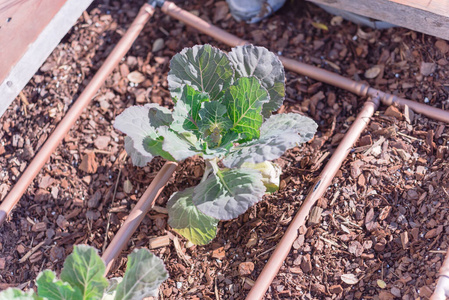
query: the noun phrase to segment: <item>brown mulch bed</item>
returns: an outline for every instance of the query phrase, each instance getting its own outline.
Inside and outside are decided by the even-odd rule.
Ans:
[[[427,299],[432,292],[445,253],[449,246],[449,152],[448,147],[449,125],[392,107],[381,106],[317,207],[319,218],[301,228],[299,237],[266,296],[267,299]],[[164,162],[158,158],[144,168],[133,167],[129,159],[123,160],[123,135],[113,129],[114,118],[124,109],[132,105],[153,102],[172,108],[166,80],[170,58],[185,47],[208,43],[225,50],[229,48],[157,11],[132,48],[31,185],[6,223],[0,230],[0,290],[9,287],[34,288],[37,274],[46,267],[60,272],[65,257],[72,252],[73,245],[86,243],[103,251]],[[152,250],[166,262],[170,277],[161,287],[163,299],[243,299],[265,264],[314,181],[348,129],[365,100],[347,92],[287,71],[287,95],[281,112],[301,112],[313,117],[320,126],[315,139],[306,145],[293,149],[277,161],[283,168],[281,190],[269,196],[237,219],[220,223],[217,238],[207,246],[191,246],[171,232],[163,209],[152,211],[143,221],[109,274],[121,276],[125,267],[127,254],[137,247],[149,247],[155,237],[169,235],[169,245]],[[230,32],[282,55],[315,65],[407,98],[441,108],[449,109],[449,44],[435,38],[400,28],[379,31],[358,26],[328,14],[310,4],[290,1],[275,15],[257,24],[247,24],[233,20],[224,7],[224,1],[199,0],[178,3],[184,8]],[[1,118],[0,145],[0,200],[6,195],[29,162],[86,85],[125,31],[144,1],[96,1],[67,35],[22,92],[29,105],[17,98]],[[193,158],[181,163],[156,204],[162,208],[173,192],[198,183],[203,171],[201,158]],[[129,81],[128,74],[136,70],[145,76],[145,81],[137,85]],[[84,160],[93,152],[94,162],[89,174]],[[352,274],[357,282],[347,281],[344,274]],[[318,24],[325,24],[329,30],[322,30]],[[173,241],[177,239],[181,242],[178,248]]]

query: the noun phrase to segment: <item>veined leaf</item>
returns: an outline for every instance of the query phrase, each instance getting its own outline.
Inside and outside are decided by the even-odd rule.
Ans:
[[[125,136],[124,143],[125,149],[128,155],[131,157],[133,165],[140,167],[144,167],[146,164],[152,160],[154,156],[150,153],[145,153],[145,155],[141,153],[134,148],[134,143],[131,137],[127,136]]]
[[[157,297],[160,284],[168,278],[168,275],[162,260],[146,249],[139,249],[133,251],[128,257],[127,268],[122,281],[117,285],[115,300],[139,300],[150,296]]]
[[[204,103],[204,107],[199,112],[201,122],[199,123],[200,131],[203,132],[203,136],[208,142],[210,147],[215,147],[220,145],[222,140],[223,135],[233,126],[232,122],[226,115],[227,111],[224,105],[216,101],[212,102]]]
[[[45,270],[37,276],[36,282],[38,287],[38,293],[40,297],[43,297],[49,300],[75,300],[82,299],[82,295],[80,290],[76,288],[71,287],[69,283],[58,280],[54,272],[49,270]]]
[[[172,195],[167,203],[167,207],[169,211],[169,215],[168,224],[178,233],[197,245],[204,245],[210,242],[216,236],[218,220],[202,213],[192,202],[193,188],[188,188],[182,191],[177,192]]]
[[[241,139],[241,134],[231,131],[229,131],[223,136],[221,144],[222,147],[226,147],[228,150],[233,147],[233,143]]]
[[[299,143],[304,143],[312,139],[316,131],[318,126],[314,120],[308,117],[299,114],[291,113],[281,114],[271,116],[261,127],[260,130],[261,137],[264,136],[274,136],[281,132],[291,130],[297,133],[301,138]]]
[[[163,144],[163,137],[161,136],[156,139],[152,139],[148,137],[143,139],[143,144],[144,148],[147,152],[152,154],[155,156],[160,156],[166,159],[171,161],[175,161],[175,160],[171,154],[163,150],[162,146]],[[159,127],[165,129],[168,127]]]
[[[172,112],[168,109],[159,105],[160,104],[154,103],[149,103],[143,107],[148,108],[148,114],[150,122],[150,125],[156,128],[160,127],[161,126],[167,126],[171,124],[173,120],[172,116]]]
[[[233,123],[233,127],[230,130],[244,135],[244,141],[253,139],[259,137],[259,129],[263,121],[263,116],[261,115],[262,105],[270,100],[266,89],[261,86],[259,80],[255,77],[242,77],[235,82],[226,92],[223,99],[221,101],[226,106],[228,116]]]
[[[281,167],[275,163],[268,161],[263,162],[255,164],[247,162],[242,164],[242,168],[247,168],[254,169],[260,172],[262,176],[262,181],[266,188],[266,193],[272,193],[279,190],[280,178],[282,171]]]
[[[115,300],[116,292],[118,284],[124,279],[121,277],[114,277],[109,279],[109,286],[105,289],[104,294],[102,300]]]
[[[171,129],[180,133],[187,131],[191,131],[197,133],[199,128],[198,123],[200,119],[199,111],[203,102],[209,101],[209,97],[208,94],[199,92],[190,86],[186,85],[181,89],[183,90],[181,100],[177,102],[174,108],[173,113],[173,122],[170,126]]]
[[[240,167],[245,162],[254,163],[254,164],[276,159],[283,155],[287,150],[296,146],[297,146],[300,141],[300,137],[296,132],[290,131],[279,133],[278,131],[278,136],[261,136],[259,139],[244,143],[233,149],[223,160],[224,165],[229,168]]]
[[[156,128],[150,124],[149,113],[149,108],[144,106],[133,106],[126,109],[118,116],[116,118],[114,125],[115,128],[121,131],[134,139],[140,137],[143,141],[143,138],[148,137],[155,139],[159,136],[156,132]]]
[[[82,298],[78,299],[101,299],[105,288],[109,285],[105,277],[104,279],[105,265],[98,254],[96,249],[85,245],[74,246],[73,252],[65,260],[63,269],[60,276],[60,279],[70,284],[74,289],[78,289],[81,293]]]
[[[317,128],[317,124],[310,118],[297,114],[290,113],[271,116],[260,128],[260,138],[240,145],[226,157],[223,160],[223,164],[228,168],[242,166],[243,162],[256,163],[260,163],[269,160],[273,160],[279,158],[286,151],[302,143],[309,141],[313,136]]]
[[[162,149],[170,154],[175,160],[180,161],[200,153],[199,146],[193,143],[189,136],[184,136],[180,134],[170,131],[167,127],[159,127],[158,132],[163,138]]]
[[[167,159],[172,160],[170,155],[162,151],[161,141],[158,133],[156,127],[152,126],[152,123],[159,128],[167,127],[163,125],[168,120],[165,109],[158,110],[155,106],[134,106],[128,108],[115,119],[114,127],[128,135],[132,140],[132,145],[127,141],[128,148],[132,152],[128,152],[131,157],[135,156],[136,162],[139,162],[134,150],[141,154],[144,158],[139,165],[142,166],[143,161],[150,161],[155,156],[160,155]],[[150,115],[156,117],[150,121]]]
[[[198,209],[205,214],[214,218],[222,220],[230,220],[235,218],[242,214],[250,207],[261,200],[264,194],[266,189],[262,181],[262,176],[259,171],[251,169],[231,169],[217,172],[210,175],[206,180],[195,187],[192,200]]]
[[[27,292],[22,291],[16,288],[9,288],[0,292],[0,300],[39,300],[43,299],[35,294],[33,290],[31,290]]]
[[[232,49],[228,56],[236,72],[236,78],[254,76],[260,80],[263,87],[267,89],[271,100],[263,105],[262,114],[265,118],[268,118],[272,112],[276,110],[282,105],[285,95],[285,87],[284,83],[285,79],[285,72],[282,64],[277,56],[263,47],[259,47],[251,45],[246,45],[242,46],[238,46]]]
[[[202,131],[208,130],[212,127],[218,127],[223,130],[227,130],[231,128],[233,122],[225,115],[227,111],[225,106],[218,102],[210,102],[208,103],[204,103],[204,107],[199,112],[201,120],[200,127]]]
[[[208,93],[211,101],[218,100],[223,96],[224,92],[232,83],[234,72],[225,53],[220,50],[209,45],[198,45],[191,48],[186,48],[172,58],[170,65],[170,71],[168,75],[168,79],[169,89],[173,98],[177,101],[181,98],[182,89],[183,85],[190,85],[199,91]]]

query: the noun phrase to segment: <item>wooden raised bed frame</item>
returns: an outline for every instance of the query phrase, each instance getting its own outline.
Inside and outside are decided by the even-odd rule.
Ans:
[[[355,0],[307,0],[315,3],[328,6],[339,9],[344,10],[367,17],[380,20],[399,26],[438,37],[444,39],[449,40],[449,1],[445,0]]]
[[[0,6],[0,118],[11,103],[32,77],[65,35],[75,23],[84,10],[91,4],[92,0],[2,0]]]

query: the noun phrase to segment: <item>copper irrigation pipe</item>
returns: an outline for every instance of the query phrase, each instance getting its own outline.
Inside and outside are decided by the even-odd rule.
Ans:
[[[402,107],[406,105],[416,112],[440,121],[449,122],[449,111],[447,111],[395,96],[391,94],[380,91],[365,84],[354,81],[332,72],[287,58],[279,56],[286,69],[299,73],[319,81],[324,82],[349,91],[362,97],[379,97],[382,103],[386,105],[391,105],[394,103]],[[175,4],[169,1],[165,1],[161,9],[165,13],[174,18],[208,35],[221,42],[230,46],[234,46],[248,44],[248,41],[239,38],[219,28],[180,8]]]
[[[101,67],[81,94],[66,115],[58,125],[29,165],[13,188],[0,205],[0,226],[4,221],[18,202],[23,194],[53,153],[59,144],[83,111],[88,105],[95,94],[104,82],[107,77],[113,70],[128,51],[139,34],[154,12],[154,7],[148,4],[144,4],[136,17],[125,34],[107,58]]]
[[[439,271],[439,276],[438,281],[433,294],[432,295],[429,300],[444,300],[449,298],[449,250],[448,248],[445,259]]]
[[[182,9],[172,2],[168,1],[164,1],[161,10],[168,15],[204,33],[225,44],[232,46],[244,45],[249,43],[245,40],[241,39],[215,26],[192,14]]]
[[[378,98],[374,98],[371,100],[366,101],[362,109],[330,159],[316,180],[314,185],[299,209],[267,263],[249,293],[246,299],[262,299],[271,283],[290,251],[291,247],[298,236],[298,230],[303,225],[311,209],[318,199],[322,197],[331,183],[335,175],[348,155],[357,140],[369,122],[375,111],[378,109],[380,102]]]
[[[362,97],[379,97],[383,105],[390,105],[395,104],[401,107],[407,106],[416,112],[424,115],[433,119],[449,123],[449,111],[433,107],[428,105],[413,101],[380,91],[365,84],[354,81],[332,72],[287,58],[283,57],[279,57],[286,68],[290,70],[312,78],[335,86],[344,89]]]
[[[177,167],[177,163],[169,161],[164,164],[164,165],[153,180],[150,185],[141,197],[136,205],[132,210],[112,241],[103,254],[102,258],[106,265],[106,269],[105,274],[107,274],[114,261],[122,251],[133,234],[150,209],[153,207],[155,201],[163,189]]]

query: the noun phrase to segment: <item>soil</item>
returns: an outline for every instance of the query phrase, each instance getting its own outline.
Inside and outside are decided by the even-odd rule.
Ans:
[[[432,293],[444,255],[449,246],[449,174],[448,125],[399,108],[381,106],[344,163],[327,192],[314,209],[314,215],[302,229],[288,257],[266,295],[267,299],[427,299]],[[208,43],[229,52],[229,48],[157,11],[138,39],[26,192],[8,220],[0,230],[0,290],[8,287],[35,288],[36,274],[47,268],[60,272],[64,259],[76,244],[89,244],[103,251],[164,162],[157,158],[144,168],[135,167],[124,157],[123,134],[113,129],[114,118],[128,106],[153,102],[172,108],[166,78],[171,57],[185,47]],[[163,207],[172,193],[198,183],[203,171],[201,158],[192,158],[182,162],[157,201],[158,208],[148,214],[111,270],[110,276],[123,275],[127,254],[137,247],[159,247],[151,250],[165,261],[170,277],[161,287],[160,299],[243,299],[261,271],[311,186],[366,100],[344,91],[287,71],[286,98],[280,112],[298,112],[311,116],[320,125],[314,141],[289,151],[277,161],[283,168],[280,191],[270,195],[237,219],[220,223],[218,237],[208,246],[191,246],[167,227],[167,216]],[[237,22],[230,15],[223,0],[179,1],[180,6],[232,33],[287,57],[318,66],[406,98],[440,108],[449,109],[449,91],[448,42],[400,27],[381,31],[358,26],[331,15],[308,3],[290,1],[275,15],[256,24]],[[92,77],[130,24],[144,1],[104,1],[95,2],[82,16],[17,98],[0,119],[0,199],[4,198],[33,157]],[[143,82],[137,84],[130,81],[129,73],[134,71],[143,75]],[[169,237],[160,245],[154,237]]]

